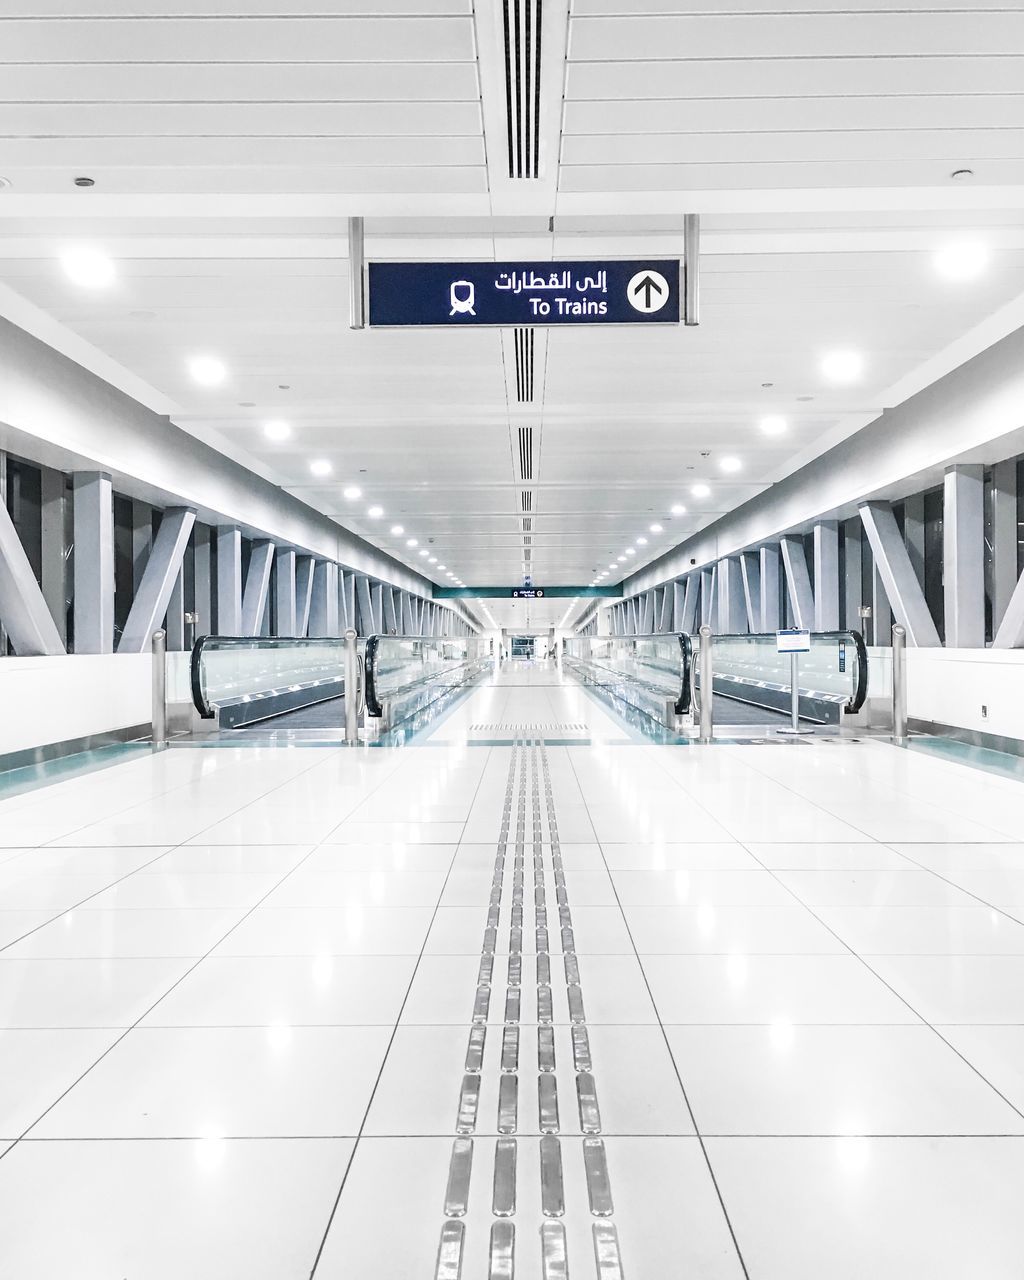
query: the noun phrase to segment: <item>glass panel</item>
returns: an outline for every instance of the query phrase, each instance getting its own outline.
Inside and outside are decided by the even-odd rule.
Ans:
[[[667,703],[672,702],[675,714],[684,714],[689,708],[689,688],[687,660],[690,649],[690,638],[675,632],[642,636],[601,636],[573,637],[565,640],[564,662],[589,683],[598,685],[617,698],[647,713],[660,722],[665,721]]]
[[[192,665],[193,696],[199,711],[209,717],[216,709],[269,697],[272,693],[293,690],[322,688],[325,697],[339,696],[343,689],[345,641],[340,638],[309,639],[237,638],[211,636],[201,640],[193,652]]]
[[[388,703],[390,724],[405,718],[422,707],[486,670],[492,662],[490,641],[475,637],[420,637],[375,635],[366,644],[366,705],[369,716],[380,717]]]

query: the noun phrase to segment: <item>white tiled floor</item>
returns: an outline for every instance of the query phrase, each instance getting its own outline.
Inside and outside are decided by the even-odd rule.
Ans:
[[[1024,1151],[1024,786],[881,743],[660,747],[635,739],[613,716],[549,670],[508,668],[407,749],[173,749],[0,802],[0,1277],[22,1280],[121,1278],[432,1280],[509,764],[512,726],[586,724],[589,741],[546,748],[625,1276],[632,1280],[825,1280],[1018,1280],[1024,1237],[1018,1206]],[[524,896],[516,1280],[540,1280],[537,968],[532,888]],[[595,1276],[561,936],[550,928],[553,1024],[571,1280]],[[484,1280],[511,917],[507,894],[501,904],[468,1215],[464,1280]]]

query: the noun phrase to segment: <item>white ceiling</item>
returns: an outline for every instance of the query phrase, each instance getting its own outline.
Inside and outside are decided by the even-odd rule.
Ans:
[[[500,5],[489,0],[303,0],[301,15],[284,17],[276,0],[0,0],[0,210],[0,312],[39,332],[202,437],[429,575],[427,560],[403,544],[412,535],[470,585],[514,584],[523,576],[522,491],[533,492],[532,573],[537,585],[586,584],[640,536],[650,539],[623,569],[639,567],[1024,320],[1024,9],[998,0],[901,0],[899,9],[866,0],[573,0],[546,0],[539,180],[514,182],[507,173]],[[346,216],[365,215],[369,258],[444,258],[681,255],[684,211],[703,213],[701,327],[537,331],[535,400],[517,403],[511,333],[349,330]],[[72,242],[98,243],[118,259],[118,283],[104,293],[79,290],[61,274],[56,255]],[[987,242],[992,267],[978,282],[950,285],[932,271],[933,249],[964,234]],[[819,355],[839,345],[865,353],[864,381],[841,391],[822,382]],[[214,351],[231,370],[225,386],[203,391],[187,378],[188,356]],[[534,428],[534,481],[524,484],[518,470],[518,428]],[[769,439],[756,425],[766,412],[788,416],[789,434]],[[273,445],[261,433],[267,418],[287,418],[293,439]],[[312,480],[311,458],[333,462],[330,482]],[[724,479],[718,458],[740,456],[742,472]],[[364,497],[350,504],[340,490],[354,482]],[[688,492],[701,479],[713,490],[704,500]],[[80,174],[96,179],[91,191],[73,187]]]

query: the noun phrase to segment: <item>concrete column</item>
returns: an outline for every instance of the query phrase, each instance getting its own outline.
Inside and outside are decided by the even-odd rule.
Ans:
[[[153,540],[152,526],[153,510],[151,505],[141,501],[133,500],[131,504],[132,512],[132,541],[133,593],[138,591],[142,581]]]
[[[717,564],[717,602],[715,630],[717,635],[729,635],[742,634],[747,631],[745,605],[739,560],[731,557],[720,560]]]
[[[166,648],[168,652],[182,652],[185,648],[185,591],[183,571],[180,567],[172,582],[164,622]]]
[[[191,509],[172,509],[164,513],[157,536],[149,553],[142,579],[138,586],[118,647],[119,652],[142,654],[149,651],[152,635],[166,619],[166,643],[168,651],[180,651],[184,646],[184,578],[182,570],[183,560],[195,519],[195,512]]]
[[[750,633],[757,633],[760,628],[760,568],[758,555],[754,551],[741,554],[739,562],[747,626]]]
[[[781,538],[780,545],[788,595],[795,624],[798,628],[814,629],[814,599],[806,559],[803,541],[800,537],[793,536]]]
[[[700,595],[701,625],[712,625],[714,616],[713,607],[715,588],[715,574],[713,568],[704,568],[700,573],[701,591]]]
[[[780,553],[778,545],[767,545],[760,548],[760,618],[759,631],[765,633],[777,631],[780,626]]]
[[[45,467],[40,470],[42,475],[41,496],[41,586],[43,595],[63,645],[66,641],[67,624],[66,609],[67,593],[66,570],[66,480],[62,472]],[[0,492],[0,503],[4,498]]]
[[[290,549],[278,549],[275,558],[275,635],[282,637],[294,637],[298,635],[297,624],[296,579],[296,552]]]
[[[101,472],[78,472],[73,477],[74,507],[74,646],[76,653],[109,653],[113,652],[114,597],[113,510],[111,476]]]
[[[836,631],[839,627],[840,591],[838,553],[838,525],[836,521],[820,521],[815,525],[813,534],[814,574],[814,597],[813,630],[817,632]]]
[[[247,572],[242,602],[242,635],[257,637],[262,633],[269,592],[270,579],[274,553],[274,544],[268,540],[254,543]]]
[[[217,591],[216,634],[223,636],[242,636],[241,532],[235,526],[222,526],[217,529],[216,539],[217,555]]]
[[[333,562],[317,561],[314,567],[313,584],[308,633],[311,637],[330,637],[339,635],[341,630],[339,625],[338,602],[339,595],[337,581],[338,568]]]
[[[862,552],[861,525],[859,520],[850,520],[845,522],[843,530],[845,567],[844,598],[844,625],[847,630],[865,631],[864,623],[859,614],[860,606],[864,603],[862,599]]]
[[[944,481],[943,524],[945,627],[945,643],[947,648],[983,648],[985,643],[984,556],[984,482],[982,465],[957,465],[946,470]]]
[[[314,573],[314,559],[308,556],[299,556],[296,562],[295,576],[296,614],[296,636],[303,637],[308,634]]]
[[[870,545],[873,558],[875,579],[873,586],[872,614],[874,643],[891,642],[891,627],[886,631],[886,619],[890,606],[899,622],[906,628],[908,644],[919,646],[938,646],[940,641],[920,584],[916,577],[905,545],[900,536],[890,504],[886,502],[869,502],[861,505],[860,512],[864,531]]]
[[[64,653],[64,645],[11,518],[4,497],[0,493],[0,622],[2,626],[0,638],[8,638],[17,656],[55,655]]]
[[[1005,616],[1018,581],[1017,562],[1018,529],[1017,518],[1017,465],[1015,459],[997,463],[993,469],[992,498],[992,517],[993,555],[992,589],[993,629],[997,631]]]
[[[918,581],[923,588],[925,579],[924,558],[925,532],[924,494],[918,494],[906,499],[904,503],[904,540],[910,561]]]
[[[211,529],[204,525],[195,525],[193,531],[194,573],[194,611],[197,616],[195,637],[213,633],[214,628],[213,615]]]

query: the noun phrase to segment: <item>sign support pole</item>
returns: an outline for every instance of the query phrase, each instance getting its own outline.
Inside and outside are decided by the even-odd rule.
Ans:
[[[699,326],[700,241],[700,216],[696,214],[686,214],[684,220],[684,326]]]
[[[350,328],[354,330],[364,329],[366,324],[364,278],[364,221],[362,217],[349,217],[348,224],[350,286]]]

